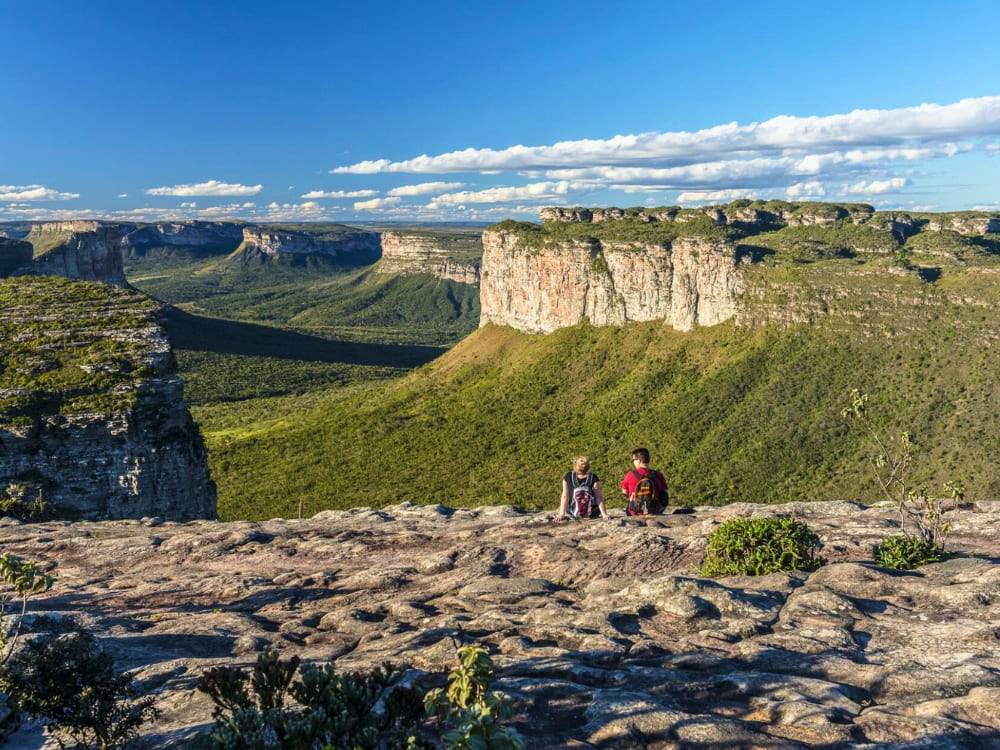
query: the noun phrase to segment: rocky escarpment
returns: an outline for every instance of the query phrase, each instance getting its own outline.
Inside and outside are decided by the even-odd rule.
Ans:
[[[621,325],[630,321],[662,320],[680,331],[733,319],[744,325],[776,322],[782,325],[816,319],[817,315],[840,314],[848,317],[882,303],[870,294],[873,276],[880,276],[887,287],[900,286],[899,275],[918,281],[915,288],[906,288],[904,296],[911,299],[926,298],[920,283],[934,283],[946,275],[991,273],[1000,258],[1000,215],[977,212],[926,214],[876,211],[869,205],[737,201],[728,205],[691,209],[546,208],[541,210],[542,226],[505,221],[483,232],[481,324],[508,325],[528,333],[548,332],[586,320],[596,326]]]
[[[369,264],[378,260],[381,252],[378,233],[334,224],[315,232],[263,226],[244,226],[242,242],[229,259],[230,263],[242,266],[262,263],[282,258],[301,261],[312,255],[336,262],[351,265]]]
[[[157,247],[184,247],[228,254],[236,249],[244,239],[243,225],[233,222],[185,221],[181,222],[164,222],[126,227],[121,240],[121,245],[124,253],[129,256],[140,254],[150,248]]]
[[[429,274],[447,280],[474,285],[480,283],[478,257],[481,252],[479,235],[423,234],[383,231],[381,235],[382,257],[377,268],[381,273],[406,275],[419,274]]]
[[[123,286],[127,283],[123,268],[120,240],[122,235],[122,226],[92,221],[70,221],[34,224],[25,239],[33,248],[33,260],[14,269],[8,275],[32,274],[60,276]]]
[[[120,668],[133,670],[139,690],[155,694],[162,715],[143,730],[153,748],[190,748],[193,735],[211,726],[211,703],[193,687],[202,671],[218,665],[251,665],[266,647],[348,671],[390,662],[411,667],[407,680],[421,689],[443,685],[459,642],[474,640],[490,650],[496,667],[495,686],[515,701],[514,724],[531,748],[657,748],[661,750],[910,748],[975,749],[1000,746],[1000,654],[997,645],[1000,593],[1000,503],[990,502],[946,510],[955,557],[904,574],[873,565],[872,544],[895,530],[893,508],[827,502],[709,507],[644,521],[623,519],[553,524],[549,513],[521,513],[509,507],[465,509],[409,505],[324,512],[310,519],[244,523],[143,521],[28,525],[0,522],[0,549],[37,561],[56,578],[51,590],[31,601],[29,628],[60,628],[72,616],[97,634]],[[708,534],[727,518],[783,514],[804,521],[819,535],[826,564],[815,572],[707,579],[697,574]],[[28,725],[11,738],[12,750],[43,747],[40,728]]]
[[[597,326],[621,325],[629,321],[665,320],[677,330],[689,330],[696,325],[712,325],[733,316],[743,284],[734,252],[724,244],[698,238],[681,238],[671,245],[611,241],[600,244],[585,240],[568,241],[540,250],[527,245],[518,234],[488,230],[483,232],[483,253],[480,325],[495,323],[531,333],[548,332],[586,320]]]
[[[0,496],[27,503],[40,499],[69,513],[89,518],[135,518],[152,515],[179,520],[215,517],[215,489],[208,472],[205,449],[182,396],[182,383],[173,371],[174,361],[161,320],[162,306],[137,292],[97,283],[88,283],[58,278],[29,276],[0,280]]]

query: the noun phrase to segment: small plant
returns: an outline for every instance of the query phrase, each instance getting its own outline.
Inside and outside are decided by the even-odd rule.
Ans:
[[[943,551],[940,547],[923,539],[899,535],[884,538],[875,548],[875,559],[878,565],[899,570],[911,570],[924,564],[940,561]]]
[[[730,519],[719,526],[708,538],[708,546],[701,570],[702,575],[713,577],[732,575],[765,575],[770,573],[795,570],[812,571],[819,567],[823,561],[814,555],[820,543],[818,537],[805,523],[783,516]]]
[[[842,410],[842,416],[857,421],[871,437],[876,449],[869,459],[878,486],[882,495],[896,506],[902,537],[887,537],[876,548],[876,556],[880,564],[890,567],[901,567],[881,560],[904,562],[908,569],[924,563],[939,560],[944,553],[945,540],[952,528],[943,518],[942,500],[929,497],[925,487],[914,487],[910,478],[915,447],[907,431],[885,438],[876,426],[868,408],[869,396],[854,388],[851,394],[851,404]],[[959,482],[946,482],[943,489],[957,506],[965,498],[965,486]]]
[[[138,729],[147,720],[158,716],[153,697],[137,697],[129,673],[115,673],[112,657],[102,650],[94,636],[76,629],[73,633],[37,638],[28,642],[12,658],[0,678],[0,688],[13,698],[20,711],[41,721],[47,732],[61,748],[90,748],[105,750],[132,748],[138,746]]]
[[[28,599],[35,594],[48,590],[52,584],[52,578],[40,572],[35,563],[23,560],[16,556],[4,552],[0,557],[0,577],[5,585],[0,591],[0,666],[4,665],[10,657],[18,639],[26,612]],[[19,611],[15,614],[13,623],[8,621],[8,605],[16,600],[20,602]]]
[[[371,671],[346,674],[336,672],[332,666],[301,665],[297,656],[283,661],[275,650],[262,653],[252,670],[229,667],[220,667],[204,672],[197,688],[208,694],[214,703],[215,728],[198,739],[197,747],[223,750],[276,748],[299,750],[350,748],[354,750],[375,750],[379,748],[421,748],[415,726],[421,707],[418,697],[409,689],[396,685],[403,673],[388,664]],[[286,695],[296,702],[286,706]]]
[[[426,714],[437,718],[442,742],[447,750],[524,750],[525,743],[515,729],[502,726],[499,721],[513,717],[513,706],[508,697],[496,692],[488,692],[493,676],[493,664],[485,648],[474,646],[465,646],[458,649],[459,665],[450,672],[448,690],[438,688],[428,693],[425,699]]]

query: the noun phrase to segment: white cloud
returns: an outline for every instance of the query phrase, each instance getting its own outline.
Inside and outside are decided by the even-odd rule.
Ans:
[[[880,180],[863,181],[845,186],[843,192],[849,195],[878,195],[897,191],[908,185],[908,180],[902,177]]]
[[[389,190],[387,195],[405,197],[418,196],[444,192],[464,187],[466,183],[458,182],[452,182],[434,181],[410,185],[400,186]]]
[[[318,190],[308,192],[300,196],[302,199],[319,199],[328,198],[332,199],[353,198],[363,198],[375,196],[378,191],[367,189],[366,190],[348,191],[330,191],[326,192]]]
[[[680,193],[676,199],[679,205],[698,204],[726,203],[738,199],[755,197],[755,191],[746,189],[711,190],[700,191],[688,191]]]
[[[149,195],[186,197],[201,196],[246,196],[255,195],[261,191],[263,185],[248,186],[237,184],[224,183],[216,180],[211,180],[195,184],[184,184],[166,187],[149,188],[144,192]]]
[[[890,110],[856,110],[846,114],[804,117],[781,115],[760,123],[740,124],[733,122],[694,132],[652,132],[633,135],[618,135],[608,139],[588,139],[560,142],[545,146],[513,146],[502,150],[469,148],[433,156],[423,155],[403,161],[370,160],[335,168],[332,173],[367,174],[386,172],[439,174],[491,170],[549,169],[600,166],[681,165],[717,159],[723,155],[774,155],[797,150],[817,152],[840,150],[846,147],[911,147],[1000,134],[1000,95],[963,100],[949,105],[927,104]]]
[[[39,185],[16,186],[10,185],[0,185],[0,201],[29,201],[52,200],[69,200],[78,198],[81,196],[75,193],[61,192]]]
[[[371,211],[378,211],[393,207],[400,203],[402,199],[398,197],[389,197],[385,198],[378,198],[366,201],[355,202],[352,207],[356,210]]]
[[[128,194],[126,193],[122,193],[117,195],[118,198],[127,198],[128,196]]]
[[[789,186],[786,190],[786,195],[789,200],[800,200],[821,198],[825,196],[826,192],[822,184],[818,181],[808,181],[810,182],[798,183]]]
[[[477,191],[465,191],[442,194],[433,199],[427,206],[435,207],[464,205],[470,203],[507,203],[525,201],[543,202],[556,200],[561,201],[573,190],[588,190],[592,186],[588,184],[578,184],[567,181],[542,182],[513,187],[501,187],[489,188]]]

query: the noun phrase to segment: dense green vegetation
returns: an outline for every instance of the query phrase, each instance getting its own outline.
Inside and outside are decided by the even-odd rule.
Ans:
[[[21,277],[14,279],[0,279],[0,416],[12,423],[30,421],[42,413],[67,413],[79,411],[120,409],[135,396],[134,390],[117,387],[157,374],[150,360],[149,342],[140,335],[129,337],[129,333],[154,324],[158,304],[137,292],[100,284],[48,277]]]
[[[621,329],[596,329],[583,324],[541,337],[490,327],[478,331],[439,359],[398,380],[252,402],[206,405],[194,410],[207,439],[223,517],[295,516],[300,500],[305,515],[326,508],[389,504],[404,500],[465,506],[508,502],[530,508],[555,507],[560,478],[576,453],[590,455],[614,508],[623,505],[614,488],[629,464],[630,448],[643,443],[671,481],[672,502],[679,504],[841,499],[879,501],[865,456],[864,436],[853,430],[839,412],[855,385],[885,396],[872,409],[890,425],[907,425],[924,457],[918,479],[932,489],[957,476],[967,479],[969,497],[993,497],[1000,488],[1000,421],[993,407],[1000,387],[991,375],[1000,363],[995,348],[985,348],[974,328],[928,319],[924,330],[892,336],[864,334],[825,324],[749,331],[728,324],[681,334],[659,324],[633,324]]]

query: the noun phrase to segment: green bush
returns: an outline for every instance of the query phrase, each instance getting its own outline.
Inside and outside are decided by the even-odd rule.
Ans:
[[[944,552],[943,548],[929,540],[910,536],[900,535],[887,537],[878,544],[875,549],[875,558],[878,565],[899,570],[911,570],[924,564],[940,561]]]
[[[138,746],[138,730],[146,720],[155,718],[158,713],[152,696],[138,697],[132,685],[132,675],[116,673],[112,657],[102,650],[96,639],[88,633],[78,630],[64,635],[39,637],[26,643],[10,660],[0,678],[0,688],[13,699],[18,710],[40,721],[61,748],[93,748],[103,750],[132,748]]]
[[[269,748],[292,750],[347,748],[354,750],[374,750],[382,748],[420,748],[416,725],[421,709],[420,699],[408,688],[397,686],[403,672],[387,665],[371,671],[346,674],[336,672],[332,666],[301,665],[297,656],[283,661],[274,650],[261,654],[252,670],[230,667],[215,668],[202,675],[197,688],[208,694],[215,704],[213,729],[198,738],[197,747],[203,750],[263,750]],[[286,706],[286,696],[293,698],[296,704]]]
[[[488,692],[493,675],[493,663],[485,648],[473,646],[459,648],[459,666],[450,672],[448,690],[436,689],[426,695],[425,704],[427,713],[437,718],[442,743],[447,750],[525,750],[525,743],[516,730],[501,725],[501,721],[513,717],[513,705],[504,694]]]
[[[707,552],[701,569],[702,575],[713,577],[732,575],[765,575],[770,573],[796,570],[813,571],[823,563],[814,554],[819,545],[819,538],[806,524],[783,516],[749,519],[737,518],[724,522],[709,536]]]

